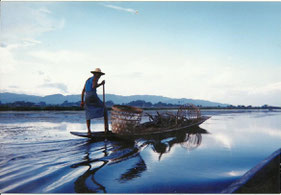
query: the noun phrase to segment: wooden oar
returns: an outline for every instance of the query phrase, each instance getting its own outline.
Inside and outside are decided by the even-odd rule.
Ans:
[[[106,106],[105,97],[105,84],[103,84],[103,96],[104,110],[104,123],[105,133],[107,133],[109,131],[108,126],[108,118]]]

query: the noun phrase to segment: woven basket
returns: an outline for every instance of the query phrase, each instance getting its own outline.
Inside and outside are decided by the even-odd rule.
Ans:
[[[130,106],[116,105],[115,104],[112,108],[111,115],[112,128],[112,132],[114,133],[126,135],[133,134],[134,132],[135,127],[139,125],[141,120],[143,110],[139,108]]]
[[[184,104],[186,105],[182,105],[178,110],[177,115],[178,119],[184,119],[184,118],[189,120],[196,119],[200,118],[201,117],[201,113],[199,108],[196,106],[192,104]]]

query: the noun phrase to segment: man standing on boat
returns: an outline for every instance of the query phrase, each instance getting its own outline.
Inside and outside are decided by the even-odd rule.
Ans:
[[[88,133],[89,136],[91,136],[91,129],[90,127],[91,123],[91,119],[103,117],[104,115],[105,123],[105,128],[106,132],[108,129],[107,114],[107,110],[105,104],[105,102],[103,102],[98,98],[96,91],[96,89],[102,85],[103,85],[104,88],[105,81],[104,79],[101,83],[97,83],[102,75],[106,74],[102,72],[100,68],[97,68],[93,71],[90,72],[93,73],[93,76],[89,78],[86,82],[82,91],[81,98],[81,105],[82,109],[84,107],[85,109],[86,121]],[[84,95],[86,91],[85,102],[84,99]],[[103,96],[105,95],[103,89]],[[105,101],[105,98],[103,98],[104,100]]]

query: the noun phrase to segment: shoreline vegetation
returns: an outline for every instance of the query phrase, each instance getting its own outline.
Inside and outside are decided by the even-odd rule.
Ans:
[[[52,104],[47,104],[43,102],[37,103],[21,101],[17,101],[17,102],[2,104],[0,101],[0,111],[80,111],[84,110],[84,109],[80,107],[80,101],[78,102],[68,102],[66,101],[61,104],[51,105]],[[180,104],[168,104],[160,102],[153,104],[151,102],[147,102],[140,100],[136,101],[133,101],[127,104],[121,104],[124,105],[133,106],[141,108],[144,110],[170,110],[177,109],[182,105]],[[196,105],[198,107],[203,110],[219,109],[228,110],[245,110],[243,109],[252,110],[257,110],[261,109],[272,110],[281,109],[281,107],[265,105],[261,106],[255,106],[247,105],[249,106],[240,105],[236,106],[230,105],[225,107],[219,106],[214,107],[210,106],[206,106]],[[105,103],[109,111],[110,110],[114,104],[111,100]]]

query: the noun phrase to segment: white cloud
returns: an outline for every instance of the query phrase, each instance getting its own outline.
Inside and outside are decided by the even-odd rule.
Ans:
[[[13,85],[11,86],[9,86],[9,88],[13,88],[18,89],[20,87]]]
[[[266,94],[271,93],[277,91],[281,92],[281,82],[274,82],[276,83],[271,83],[267,85],[262,86],[255,88],[250,91],[249,90],[249,94],[257,95],[260,94]]]
[[[76,51],[66,50],[51,51],[47,50],[40,50],[36,51],[28,52],[27,55],[32,57],[34,61],[35,61],[41,64],[40,68],[37,72],[43,72],[44,75],[41,74],[44,84],[43,86],[46,87],[45,82],[56,83],[63,83],[67,89],[62,91],[63,93],[67,93],[74,94],[80,93],[83,87],[84,83],[89,76],[91,76],[90,70],[95,68],[92,64],[99,64],[95,62],[98,60],[90,53]],[[48,87],[55,87],[57,86],[52,86],[48,85]]]
[[[255,66],[254,62],[250,62],[254,64],[246,64],[246,62],[242,62],[237,59],[224,58],[221,54],[213,54],[210,50],[210,54],[203,57],[194,55],[187,56],[183,66],[177,68],[177,76],[173,78],[170,84],[180,92],[182,97],[188,97],[198,99],[203,99],[236,105],[240,104],[260,106],[266,104],[281,106],[280,75],[281,67],[269,68],[266,66]],[[180,94],[174,92],[174,94]]]
[[[40,12],[48,14],[51,14],[52,12],[46,8],[40,8],[39,11]]]
[[[24,38],[26,39],[22,39],[22,43],[21,46],[26,47],[27,47],[39,44],[42,42],[34,39],[28,38]]]
[[[3,74],[11,72],[15,70],[15,67],[16,61],[13,56],[13,55],[10,50],[11,49],[7,48],[0,47],[0,74]]]
[[[59,64],[51,65],[55,63],[48,64],[46,60],[42,59],[36,61],[28,52],[32,51],[32,47],[40,44],[39,36],[44,33],[64,28],[65,20],[61,18],[58,19],[54,17],[51,10],[39,4],[35,4],[26,2],[6,2],[1,5],[1,34],[0,57],[0,75],[1,73],[0,83],[1,91],[19,92],[21,93],[38,94],[38,95],[62,92],[66,93],[68,90],[66,85],[63,80],[59,79],[52,75],[53,72],[57,73],[54,68]],[[59,62],[65,63],[65,60],[61,60],[57,57],[48,53],[47,55],[59,60]],[[45,84],[46,80],[50,83]],[[42,87],[38,89],[38,85]],[[12,87],[14,86],[18,86],[18,88]],[[60,56],[61,52],[57,55]]]
[[[39,76],[40,75],[44,75],[44,72],[42,71],[38,71]]]
[[[231,88],[222,88],[222,89],[216,98],[217,98],[218,101],[224,101],[230,103],[234,105],[245,105],[260,106],[266,104],[276,106],[281,106],[281,91],[280,82],[275,82],[267,84],[266,84],[259,86],[247,86],[247,84],[243,85],[243,84],[235,86]]]
[[[38,86],[40,89],[40,87],[43,88],[54,88],[59,90],[64,93],[67,93],[68,91],[68,87],[63,83],[46,83]]]
[[[25,2],[7,2],[1,4],[1,42],[6,45],[15,44],[22,46],[30,46],[41,42],[35,39],[41,34],[47,32],[63,28],[64,24],[64,19],[57,19],[52,16],[52,12],[48,9],[44,7],[37,6],[31,5]]]
[[[72,67],[76,67],[81,66],[78,64],[85,64],[85,61],[90,63],[92,60],[96,59],[89,54],[84,52],[75,51],[71,50],[64,50],[52,51],[44,50],[40,50],[38,51],[27,52],[29,53],[27,54],[42,62],[46,62],[51,65],[51,64],[62,65],[67,65],[65,66],[71,67],[70,65],[74,65]]]
[[[117,10],[128,12],[134,14],[138,14],[138,11],[134,9],[130,8],[124,8],[119,6],[107,4],[102,4],[106,7],[111,8]]]

